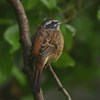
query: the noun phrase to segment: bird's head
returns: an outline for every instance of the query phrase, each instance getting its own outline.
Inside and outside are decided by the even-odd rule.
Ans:
[[[44,21],[43,20],[42,26],[47,29],[56,30],[54,29],[59,30],[61,24],[62,23],[57,20],[49,19]]]

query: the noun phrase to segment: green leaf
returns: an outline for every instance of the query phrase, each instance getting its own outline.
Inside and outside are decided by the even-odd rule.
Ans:
[[[26,10],[30,10],[31,9],[37,5],[38,5],[39,0],[24,0],[20,1],[22,2]]]
[[[18,27],[17,25],[13,25],[13,26],[8,27],[4,34],[4,37],[5,39],[12,47],[10,51],[10,53],[14,53],[15,51],[19,49],[20,46],[19,41]]]
[[[49,9],[53,9],[57,7],[57,0],[41,0],[42,3]]]
[[[13,64],[12,63],[11,54],[9,52],[9,47],[7,43],[3,40],[2,41],[0,37],[0,85],[4,83],[10,76],[11,74],[12,66]]]
[[[72,48],[73,42],[73,34],[75,34],[75,30],[73,29],[74,30],[66,28],[68,26],[64,25],[61,27],[62,34],[63,32],[64,42],[64,48],[68,50],[70,50]],[[70,25],[70,27],[71,27],[71,26]]]
[[[34,100],[33,95],[27,95],[23,97],[22,98],[21,100]]]
[[[15,66],[13,66],[12,71],[12,76],[13,74],[14,78],[15,76],[18,81],[23,87],[24,84],[25,86],[27,82],[26,81],[26,77],[25,76],[20,69]]]
[[[69,67],[67,66],[73,67],[75,65],[75,61],[66,53],[63,52],[61,56],[57,62],[53,62],[53,65],[59,68],[60,68]]]
[[[100,21],[100,6],[99,9],[97,13],[97,17]]]
[[[87,42],[91,44],[91,43],[93,39],[93,33],[94,35],[93,28],[93,24],[94,26],[92,19],[91,20],[87,14],[83,14],[81,15],[75,19],[72,23],[73,27],[74,25],[77,31],[77,37],[80,41],[85,42]]]
[[[6,19],[0,18],[0,25],[8,25],[12,24],[12,20],[8,19]]]
[[[72,36],[75,36],[76,34],[76,29],[70,25],[68,24],[65,25],[65,26],[72,34]]]

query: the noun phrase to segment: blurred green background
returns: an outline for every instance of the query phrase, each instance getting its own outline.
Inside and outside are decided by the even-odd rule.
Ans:
[[[21,0],[22,3],[25,9],[27,16],[29,20],[30,28],[32,35],[31,33],[32,36],[38,26],[44,19],[49,18],[57,19],[63,22],[64,21],[71,18],[71,19],[69,23],[61,25],[61,30],[63,33],[65,41],[64,50],[62,55],[58,61],[59,62],[53,63],[52,64],[53,68],[59,77],[64,86],[72,97],[72,100],[99,100],[100,98],[100,0]],[[19,32],[18,25],[16,20],[14,11],[6,0],[0,0],[0,100],[33,100],[33,98],[31,88],[27,78],[23,71],[23,63],[22,50],[21,46],[19,42]],[[43,72],[42,82],[42,86],[45,99],[46,100],[66,100],[62,93],[59,92],[55,82],[53,78],[47,69]]]

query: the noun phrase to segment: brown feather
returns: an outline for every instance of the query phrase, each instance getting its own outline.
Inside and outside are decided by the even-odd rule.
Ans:
[[[38,92],[39,92],[40,88],[40,84],[41,76],[43,69],[47,62],[51,60],[52,59],[54,59],[56,61],[58,59],[62,52],[64,43],[62,34],[61,34],[60,30],[53,29],[55,30],[48,29],[41,27],[39,27],[34,36],[33,44],[32,49],[32,54],[34,57],[34,63],[35,71],[33,81],[34,79],[33,83],[34,81],[33,85],[34,83],[34,87],[33,89]]]

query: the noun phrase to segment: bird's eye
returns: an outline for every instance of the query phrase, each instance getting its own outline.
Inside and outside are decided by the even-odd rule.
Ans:
[[[51,24],[54,24],[53,20]]]
[[[52,24],[57,24],[57,22],[52,21]]]

